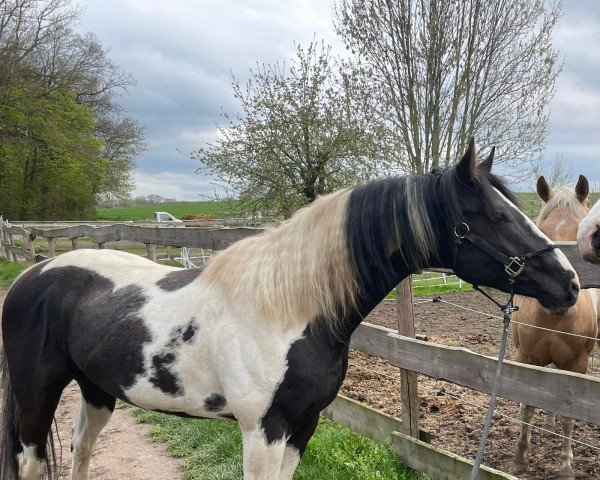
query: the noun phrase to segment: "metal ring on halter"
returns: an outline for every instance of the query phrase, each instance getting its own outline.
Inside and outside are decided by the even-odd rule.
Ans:
[[[469,232],[470,230],[469,226],[466,223],[462,222],[459,225],[455,226],[454,231],[456,237],[460,239],[464,239]],[[460,234],[459,234],[458,228],[464,225],[465,229],[464,233]]]

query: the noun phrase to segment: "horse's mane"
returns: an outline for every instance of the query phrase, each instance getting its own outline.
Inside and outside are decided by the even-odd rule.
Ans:
[[[300,210],[289,220],[261,235],[240,240],[214,257],[200,278],[230,297],[235,305],[258,305],[258,314],[269,320],[287,325],[306,324],[318,318],[335,330],[344,315],[355,308],[365,279],[385,285],[385,278],[395,270],[392,263],[399,260],[389,256],[401,246],[402,260],[410,272],[426,267],[439,253],[438,239],[441,228],[447,228],[448,222],[457,222],[461,215],[461,202],[457,190],[455,170],[451,168],[446,172],[379,179],[360,186],[320,197],[310,205]],[[494,189],[516,202],[501,180],[490,174],[478,172],[475,181],[484,202],[489,203]],[[373,275],[374,266],[381,275]]]
[[[333,322],[356,304],[357,285],[356,276],[349,261],[345,228],[349,190],[343,190],[319,198],[310,205],[300,210],[290,219],[261,235],[241,240],[216,255],[209,263],[201,278],[217,286],[236,303],[258,306],[258,313],[269,321],[279,322],[285,325],[306,324],[319,317]]]
[[[565,187],[560,187],[555,189],[552,197],[544,204],[536,221],[536,225],[540,226],[548,217],[552,212],[558,209],[564,217],[578,223],[586,216],[588,211],[584,205],[578,200],[573,188]]]

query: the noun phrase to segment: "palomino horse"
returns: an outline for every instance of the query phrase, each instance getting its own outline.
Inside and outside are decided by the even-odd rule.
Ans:
[[[490,173],[494,154],[476,166],[474,141],[456,166],[444,172],[376,180],[365,185],[324,196],[277,228],[259,236],[241,240],[217,255],[202,272],[162,266],[137,256],[116,251],[76,250],[31,267],[18,278],[5,299],[2,322],[5,359],[4,392],[4,424],[1,431],[0,475],[2,479],[38,480],[46,470],[52,478],[52,453],[45,448],[55,409],[65,386],[73,379],[80,383],[82,398],[80,414],[74,430],[72,478],[86,480],[91,452],[99,432],[107,424],[117,397],[140,407],[187,416],[237,419],[242,433],[244,479],[249,480],[290,480],[317,424],[320,411],[334,399],[346,373],[349,338],[361,321],[395,285],[412,272],[428,266],[453,267],[464,280],[509,291],[509,279],[517,293],[535,297],[549,310],[564,311],[576,302],[580,283],[570,263],[514,204],[514,198],[499,179]],[[510,269],[524,263],[523,275]]]
[[[584,260],[593,263],[600,263],[600,201],[596,202],[587,215],[580,223],[577,234],[577,240],[580,253]]]
[[[559,369],[580,373],[587,373],[589,356],[594,346],[598,330],[598,290],[586,289],[581,292],[576,303],[565,316],[552,315],[533,298],[515,297],[515,304],[521,309],[513,314],[513,319],[522,323],[512,323],[513,339],[516,349],[516,361],[537,366],[546,366],[552,364]],[[553,191],[542,175],[537,181],[537,191],[544,204],[537,221],[538,226],[552,241],[575,240],[579,223],[588,211],[588,181],[584,176],[580,176],[575,189],[563,187]],[[574,479],[571,463],[573,457],[571,443],[574,420],[560,417],[564,436],[561,459],[563,467],[556,478]],[[530,443],[531,429],[529,425],[522,423],[520,437],[514,463],[515,474],[522,474],[527,468],[527,451]],[[521,404],[521,417],[523,422],[531,423],[534,413],[534,407]],[[541,326],[549,329],[567,332],[581,336],[569,335],[530,327],[526,325]],[[548,413],[546,426],[551,427],[554,423],[554,414]]]

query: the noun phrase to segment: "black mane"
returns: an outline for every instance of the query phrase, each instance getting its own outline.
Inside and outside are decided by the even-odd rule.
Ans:
[[[398,267],[404,265],[408,273],[425,268],[433,261],[439,263],[437,239],[442,232],[462,221],[461,199],[459,194],[461,182],[456,173],[456,169],[453,167],[444,171],[432,171],[431,173],[378,179],[357,187],[351,191],[347,212],[346,228],[349,256],[359,280],[385,284],[387,277],[397,274]],[[478,170],[473,182],[466,187],[477,189],[487,213],[491,213],[493,206],[493,194],[494,188],[517,206],[519,202],[500,178],[484,170]],[[424,257],[418,246],[418,239],[414,238],[413,231],[410,221],[416,209],[428,216],[432,231],[428,237],[432,241],[429,258]],[[400,255],[390,256],[391,241],[401,247]]]

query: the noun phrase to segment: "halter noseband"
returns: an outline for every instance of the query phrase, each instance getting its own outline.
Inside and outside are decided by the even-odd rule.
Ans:
[[[525,267],[525,263],[534,257],[553,250],[558,247],[553,244],[549,244],[541,249],[528,253],[522,255],[510,257],[504,254],[477,235],[471,231],[469,226],[464,221],[454,227],[456,249],[454,260],[454,267],[456,267],[456,260],[458,256],[458,249],[462,244],[464,240],[468,240],[504,265],[504,269],[509,277],[509,283],[513,283],[515,278],[522,273]]]

